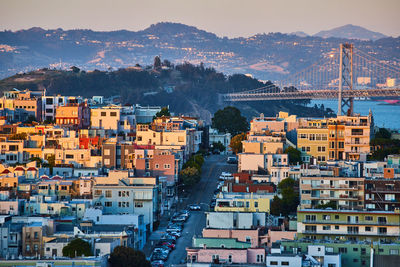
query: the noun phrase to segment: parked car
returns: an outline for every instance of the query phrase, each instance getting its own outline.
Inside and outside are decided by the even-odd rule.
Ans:
[[[162,260],[155,260],[151,262],[151,266],[154,267],[164,267],[164,261]]]
[[[172,231],[170,232],[169,233],[169,234],[178,238],[181,237],[182,233],[181,235],[181,232],[177,231]]]
[[[232,180],[233,178],[232,174],[227,172],[222,172],[219,178],[221,180]]]
[[[200,206],[195,204],[191,204],[190,206],[189,204],[189,209],[192,210],[201,210],[201,207]]]
[[[229,164],[234,164],[238,163],[237,158],[235,157],[228,157],[227,162]]]
[[[185,222],[187,219],[188,218],[184,216],[180,216],[178,217],[172,218],[172,222]]]
[[[170,242],[165,241],[161,241],[157,244],[160,245],[162,245],[167,246],[172,249],[175,249],[175,244],[174,244]]]
[[[173,232],[180,232],[183,230],[181,228],[175,227],[168,227],[166,230],[166,232],[170,233]]]

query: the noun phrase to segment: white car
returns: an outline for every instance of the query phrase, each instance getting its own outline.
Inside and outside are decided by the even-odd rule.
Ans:
[[[226,172],[222,172],[221,176],[218,178],[221,180],[229,180],[233,179],[233,177],[231,173]]]
[[[193,204],[191,205],[189,205],[189,209],[192,210],[201,210],[201,207],[199,205]]]

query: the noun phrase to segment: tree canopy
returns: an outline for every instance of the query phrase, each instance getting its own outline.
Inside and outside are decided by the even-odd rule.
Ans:
[[[286,149],[285,149],[284,153],[288,154],[289,158],[289,163],[291,164],[295,164],[299,163],[300,164],[302,163],[301,156],[301,152],[298,150],[290,146]]]
[[[133,248],[121,246],[117,246],[110,255],[109,260],[108,260],[110,264],[111,267],[118,267],[122,266],[127,267],[151,267],[151,265],[149,261],[147,261],[145,254],[141,251],[137,250],[134,250]]]
[[[160,111],[156,113],[155,117],[159,117],[166,116],[166,117],[171,116],[170,112],[168,108],[169,107],[162,107],[161,111]]]
[[[241,153],[243,148],[242,141],[247,139],[247,134],[245,132],[234,136],[235,137],[231,138],[231,141],[229,146],[235,154]]]
[[[282,196],[282,198],[275,196],[271,204],[270,213],[274,215],[281,215],[286,216],[291,213],[295,213],[299,204],[298,182],[291,178],[287,178],[283,180],[277,185]]]
[[[235,107],[229,106],[222,110],[218,110],[214,115],[212,119],[212,127],[216,129],[222,133],[230,133],[234,136],[242,132],[248,131],[249,125],[246,118],[242,116],[240,110]]]
[[[69,257],[71,258],[83,256],[92,256],[93,254],[92,255],[91,247],[89,243],[79,238],[77,238],[68,243],[69,244],[62,249],[63,256]]]

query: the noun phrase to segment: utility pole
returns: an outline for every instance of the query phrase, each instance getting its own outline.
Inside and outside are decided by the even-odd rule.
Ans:
[[[338,105],[338,111],[337,116],[342,115],[342,110],[345,114],[350,116],[353,115],[353,97],[349,97],[345,98],[342,96],[343,90],[353,90],[353,44],[346,43],[344,44],[340,44],[340,52],[339,75],[339,82]],[[343,110],[347,107],[347,111]]]

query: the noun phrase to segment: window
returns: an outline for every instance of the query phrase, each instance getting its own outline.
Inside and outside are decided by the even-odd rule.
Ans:
[[[228,255],[228,262],[231,263],[232,263],[232,255]]]
[[[264,262],[264,255],[261,254],[257,255],[257,259],[256,257],[257,262],[261,262],[260,263]]]
[[[388,201],[395,201],[395,194],[385,194],[385,200]]]
[[[323,228],[323,230],[331,230],[331,226],[329,225],[324,225]]]
[[[101,116],[104,117],[106,116],[106,112],[101,112]]]
[[[399,250],[397,249],[390,249],[389,254],[392,255],[399,255]]]
[[[66,157],[68,159],[72,159],[75,157],[73,155],[69,154],[67,154]]]
[[[289,266],[289,262],[285,261],[282,261],[281,264],[283,266]]]
[[[135,202],[135,207],[138,208],[142,208],[143,206],[143,202]]]
[[[112,202],[107,201],[107,202],[104,203],[104,206],[107,207],[112,207]]]
[[[159,169],[159,164],[155,164],[155,169]]]
[[[361,255],[365,255],[366,253],[366,248],[361,248]]]
[[[107,190],[105,191],[105,195],[107,198],[111,198],[112,196],[112,191],[111,190]]]
[[[323,220],[330,220],[330,218],[331,220],[330,215],[323,215]]]
[[[117,112],[112,112],[111,111],[110,116],[116,117],[117,116]]]
[[[272,261],[271,260],[270,265],[278,265],[278,262],[276,261]]]
[[[356,251],[354,252],[358,251],[358,248],[354,247],[353,250],[354,251]]]
[[[339,225],[335,225],[335,230],[339,230]]]
[[[373,221],[373,217],[371,216],[365,216],[365,220],[368,221]]]
[[[328,267],[336,267],[336,264],[330,263],[328,263]]]
[[[97,196],[101,196],[102,194],[102,190],[95,190],[94,195]]]
[[[339,247],[339,252],[342,253],[347,253],[347,248],[345,247]]]
[[[164,164],[164,169],[170,169],[170,164]]]
[[[372,227],[365,227],[365,231],[367,232],[371,232],[372,231]]]
[[[255,201],[254,204],[255,208],[258,208],[258,201]]]

